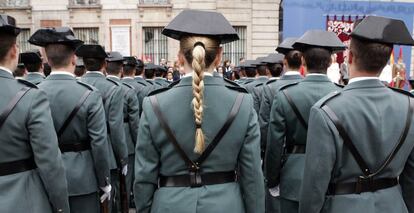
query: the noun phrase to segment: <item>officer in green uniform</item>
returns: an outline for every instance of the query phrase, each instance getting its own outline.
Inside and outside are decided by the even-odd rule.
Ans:
[[[334,33],[320,30],[310,30],[295,42],[294,47],[303,52],[304,66],[307,71],[307,76],[303,81],[282,86],[276,94],[271,110],[265,159],[265,165],[267,184],[268,188],[272,189],[280,185],[280,207],[282,213],[297,213],[299,206],[299,197],[300,189],[303,177],[304,164],[309,114],[311,107],[319,100],[326,95],[334,91],[340,90],[340,88],[330,81],[326,74],[328,68],[332,62],[330,57],[333,53],[345,50],[345,47],[339,39]]]
[[[300,52],[293,49],[292,45],[296,40],[298,38],[286,38],[278,47],[276,50],[280,53],[285,55],[283,62],[283,68],[285,71],[281,78],[277,80],[275,79],[269,80],[263,88],[263,95],[258,117],[261,133],[261,142],[262,158],[264,158],[265,150],[266,150],[268,126],[270,118],[270,112],[273,101],[276,93],[280,87],[287,84],[301,81],[302,77],[298,71],[300,68],[302,63],[301,58],[302,57]],[[266,192],[266,212],[272,213],[276,212],[280,212],[279,201],[278,196],[272,196],[267,189]]]
[[[165,78],[165,74],[166,76],[167,71],[164,66],[156,65],[156,68],[154,73],[155,75],[154,81],[154,85],[157,85],[157,87],[156,89],[167,87],[170,83]]]
[[[135,89],[136,93],[139,103],[140,115],[142,111],[141,105],[142,107],[142,99],[140,99],[140,94],[144,88],[148,85],[142,77],[143,71],[139,66],[143,66],[143,64],[141,60],[137,59],[134,57],[128,56],[130,57],[124,57],[124,61],[123,74],[122,82],[126,83],[129,85],[133,86]],[[141,73],[137,76],[136,72],[138,71],[136,70],[140,70]]]
[[[405,213],[414,212],[414,141],[410,138],[414,137],[413,121],[414,99],[411,93],[395,89],[387,88],[378,78],[383,68],[387,63],[391,54],[394,44],[414,46],[414,41],[403,21],[382,17],[368,16],[352,31],[349,52],[349,61],[350,80],[348,85],[344,87],[342,91],[330,94],[319,101],[311,108],[307,140],[304,179],[302,186],[299,212],[304,213],[329,212],[342,213],[360,212],[369,213]]]
[[[146,85],[150,85],[144,78],[144,66],[145,66],[142,60],[138,59],[136,59],[136,69],[135,80],[139,83]]]
[[[52,73],[39,86],[47,95],[50,103],[54,125],[54,129],[57,133],[60,148],[66,173],[66,178],[68,183],[69,201],[70,207],[72,212],[99,212],[99,188],[107,193],[101,199],[105,199],[109,194],[111,186],[109,184],[109,171],[107,154],[108,152],[106,137],[105,118],[101,97],[97,90],[88,85],[77,82],[73,74],[76,58],[74,54],[75,48],[83,43],[75,37],[72,31],[66,27],[59,28],[41,29],[37,31],[30,37],[29,42],[34,45],[44,47],[48,61],[52,69]]]
[[[85,65],[84,67],[83,59],[81,58],[77,58],[76,63],[75,71],[74,73],[76,77],[77,80],[81,80],[79,79],[85,74],[86,70]]]
[[[37,85],[43,81],[45,77],[43,73],[43,65],[41,56],[40,51],[36,50],[38,51],[28,51],[20,54],[20,59],[21,61],[24,65],[28,72],[27,76],[25,77],[25,81],[26,80],[36,85]]]
[[[142,89],[139,93],[139,100],[142,102],[144,98],[148,96],[152,91],[162,88],[159,84],[155,82],[155,73],[157,68],[158,70],[158,66],[152,63],[147,63],[146,65],[145,63],[144,72],[145,80],[147,84],[147,86]]]
[[[124,121],[123,109],[124,105],[124,98],[122,86],[117,82],[111,79],[107,79],[103,73],[106,66],[106,60],[107,55],[102,46],[98,45],[82,45],[76,51],[76,55],[82,57],[87,71],[85,75],[81,79],[82,82],[87,83],[97,88],[101,94],[103,100],[106,117],[106,121],[109,146],[109,156],[111,175],[111,184],[114,186],[119,184],[118,178],[120,171],[124,174],[127,174],[128,155],[128,151],[125,137],[123,121]],[[109,207],[111,210],[113,202],[111,202]]]
[[[54,128],[48,101],[46,95],[34,85],[24,80],[14,80],[12,72],[18,64],[19,50],[15,40],[20,32],[13,17],[0,14],[0,122],[0,212],[35,213],[70,212],[69,208],[67,186],[61,154],[58,149],[57,137],[55,131],[48,131]]]
[[[246,78],[239,84],[244,87],[248,84],[254,81],[257,74],[256,70],[256,66],[252,64],[256,63],[255,62],[255,60],[246,60],[239,65],[246,75]]]
[[[124,57],[118,52],[110,52],[108,58],[106,59],[107,63],[106,74],[107,72],[107,78],[112,80],[118,83],[122,86],[124,97],[124,105],[123,109],[124,119],[124,124],[125,136],[128,149],[128,166],[127,173],[122,175],[126,175],[125,180],[126,178],[125,189],[126,193],[124,194],[128,197],[123,197],[121,194],[121,190],[118,186],[114,186],[116,195],[115,204],[116,204],[112,210],[115,212],[121,212],[122,209],[124,213],[125,212],[124,208],[128,208],[129,204],[128,206],[122,205],[123,200],[128,198],[132,188],[134,164],[134,159],[135,147],[137,138],[139,121],[139,114],[140,112],[138,99],[135,87],[127,83],[121,81],[120,77],[122,73],[124,62]],[[136,82],[132,78],[132,81]],[[133,70],[135,71],[135,67]]]
[[[180,41],[179,63],[185,66],[188,75],[169,87],[153,92],[143,103],[144,110],[141,119],[136,150],[135,179],[134,187],[137,212],[166,213],[204,213],[211,212],[264,213],[264,182],[260,164],[260,133],[252,98],[245,90],[233,82],[212,76],[213,69],[220,64],[222,51],[221,44],[237,40],[238,36],[226,19],[220,13],[184,10],[164,29],[163,34]],[[235,170],[238,178],[236,182]]]
[[[266,65],[262,60],[266,57],[259,57],[251,65],[256,66],[256,70],[257,74],[256,78],[251,82],[244,85],[246,89],[253,96],[254,102],[254,108],[258,115],[260,108],[260,102],[262,95],[262,91],[263,91],[260,87],[264,84],[269,80],[268,75],[268,71],[266,67]]]

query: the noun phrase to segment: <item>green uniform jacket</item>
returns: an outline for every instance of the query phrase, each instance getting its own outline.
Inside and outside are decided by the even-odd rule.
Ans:
[[[86,91],[90,90],[92,91],[59,139],[59,143],[63,144],[84,143],[90,143],[92,149],[80,152],[63,152],[62,157],[65,168],[68,185],[69,196],[85,195],[98,191],[100,187],[108,185],[109,174],[108,144],[106,134],[105,115],[101,97],[97,89],[85,84],[77,82],[75,78],[69,75],[61,74],[52,74],[45,79],[39,86],[47,95],[50,102],[54,125],[56,132],[59,130]]]
[[[154,80],[154,85],[158,85],[158,88],[156,89],[161,88],[168,87],[170,83],[171,82],[169,82],[165,79],[160,77],[156,77]]]
[[[43,213],[56,212],[60,209],[67,213],[69,212],[69,208],[67,186],[64,169],[58,146],[57,138],[54,129],[48,100],[44,93],[33,85],[28,85],[16,81],[11,74],[3,70],[0,70],[0,109],[2,113],[7,105],[23,87],[34,87],[25,94],[5,121],[3,125],[0,129],[0,163],[22,160],[33,157],[38,169],[36,169],[4,176],[0,176],[0,211],[6,213],[10,212],[17,213]]]
[[[262,151],[264,151],[267,143],[268,128],[270,117],[270,113],[274,98],[276,93],[279,89],[281,87],[287,84],[293,83],[295,82],[299,82],[303,79],[302,76],[298,75],[283,75],[280,79],[276,80],[276,79],[268,81],[264,87],[263,86],[262,103],[260,104],[260,108],[258,116],[261,134],[261,143]]]
[[[266,178],[268,187],[272,188],[280,184],[280,194],[283,198],[295,201],[299,200],[300,189],[303,177],[304,164],[305,154],[284,154],[285,147],[291,147],[294,145],[306,145],[307,130],[301,123],[288,102],[286,96],[281,92],[284,91],[289,95],[307,124],[311,107],[320,99],[331,92],[342,89],[332,83],[326,75],[308,75],[302,82],[283,86],[276,94],[271,110],[265,159]]]
[[[161,127],[148,99],[144,99],[144,110],[141,118],[138,137],[138,143],[136,149],[134,193],[137,211],[141,213],[149,212],[156,213],[211,213],[233,212],[264,213],[264,182],[260,164],[260,134],[256,114],[253,108],[253,101],[250,95],[246,94],[239,112],[229,129],[215,149],[201,167],[203,172],[213,172],[239,170],[239,182],[213,185],[196,188],[184,187],[165,187],[157,189],[159,175],[167,176],[188,174],[188,170],[186,165],[179,155]],[[192,77],[185,77],[169,90],[156,95],[168,124],[176,136],[180,145],[190,158],[194,160],[198,157],[193,151],[194,147],[195,127],[193,112],[191,108],[192,94]],[[234,83],[229,83],[222,79],[210,76],[205,76],[204,83],[205,88],[204,95],[204,102],[205,106],[202,127],[208,144],[217,133],[225,121],[238,93],[246,91]]]
[[[121,84],[122,84],[122,88],[124,96],[124,105],[123,109],[124,119],[124,128],[126,141],[128,149],[128,154],[131,155],[135,153],[135,147],[137,139],[139,122],[139,117],[140,117],[139,113],[140,111],[138,99],[135,88],[131,85],[124,83],[118,78],[108,77],[109,78]]]
[[[106,78],[103,74],[99,73],[92,72],[88,72],[82,77],[81,81],[89,84],[97,88],[103,97],[104,107],[106,115],[107,122],[109,147],[110,165],[110,169],[122,168],[122,166],[127,164],[128,152],[123,125],[123,110],[124,100],[122,88],[119,84],[112,82]]]
[[[139,84],[144,85],[142,88],[137,91],[138,93],[138,97],[140,108],[140,116],[142,113],[143,109],[142,107],[143,99],[147,96],[149,88],[153,86],[154,85],[143,78],[141,77],[135,77],[135,79]]]
[[[253,86],[251,95],[252,94],[254,102],[254,108],[258,114],[260,110],[261,101],[263,93],[263,90],[264,86],[269,80],[267,77],[261,76],[254,81],[255,82],[254,88]]]
[[[33,72],[29,72],[26,77],[25,80],[26,80],[33,84],[37,85],[41,83],[45,78],[41,73]]]
[[[355,182],[358,176],[363,174],[349,150],[344,144],[337,130],[332,122],[321,108],[324,103],[330,107],[338,117],[353,143],[371,170],[376,171],[383,163],[397,143],[407,120],[408,96],[392,90],[384,86],[379,80],[372,79],[355,82],[348,85],[338,95],[334,94],[324,98],[312,107],[309,120],[304,177],[301,193],[300,208],[301,213],[331,212],[340,213],[353,213],[357,212],[370,213],[401,213],[414,212],[414,156],[413,147],[414,127],[412,123],[405,142],[394,159],[376,178],[391,178],[400,177],[400,185],[372,192],[332,196],[326,195],[329,183],[344,183]],[[330,96],[337,96],[328,100]]]

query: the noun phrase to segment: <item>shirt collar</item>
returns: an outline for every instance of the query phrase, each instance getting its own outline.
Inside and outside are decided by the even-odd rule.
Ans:
[[[42,75],[40,76],[44,77],[46,76],[42,73],[38,72],[28,72],[27,76],[28,75]]]
[[[301,74],[297,71],[287,71],[283,74],[286,75],[299,75]]]
[[[11,74],[12,76],[13,74],[13,72],[9,69],[5,67],[1,66],[0,65],[0,69],[5,71]]]
[[[348,83],[349,84],[360,81],[367,80],[380,80],[379,77],[357,77],[350,79]]]
[[[65,71],[52,71],[50,75],[68,75],[74,77],[76,76],[72,73]]]
[[[112,75],[107,75],[107,77],[112,77],[113,78],[120,79],[118,76]]]
[[[188,77],[192,77],[194,72],[191,72],[186,74],[182,77],[184,78]],[[213,76],[213,74],[208,72],[204,72],[204,75],[207,76]]]
[[[281,78],[279,77],[272,77],[268,80],[272,80],[276,79],[277,80]]]
[[[328,76],[326,74],[318,73],[311,73],[307,74],[307,76]]]
[[[99,75],[106,76],[100,71],[87,71],[86,73],[101,74]]]
[[[123,79],[130,79],[134,80],[134,78],[132,77],[123,77]]]

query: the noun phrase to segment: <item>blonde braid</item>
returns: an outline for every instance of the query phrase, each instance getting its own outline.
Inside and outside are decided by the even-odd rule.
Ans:
[[[205,65],[205,55],[206,53],[203,45],[199,42],[197,42],[194,47],[192,53],[193,60],[192,61],[192,67],[194,70],[192,86],[193,90],[193,96],[194,96],[192,101],[196,126],[195,143],[194,153],[201,154],[205,149],[205,139],[204,134],[201,127],[202,126],[203,112],[204,75]]]

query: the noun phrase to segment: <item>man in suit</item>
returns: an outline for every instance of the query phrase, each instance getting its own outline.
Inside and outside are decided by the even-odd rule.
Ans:
[[[331,55],[335,52],[345,50],[345,47],[336,35],[331,32],[316,30],[312,30],[307,32],[294,43],[293,47],[297,47],[303,53],[304,65],[307,71],[307,76],[303,81],[282,86],[276,94],[271,110],[265,158],[265,165],[267,184],[268,188],[272,189],[280,185],[280,205],[282,213],[297,213],[299,206],[299,198],[300,188],[303,177],[303,170],[309,114],[311,107],[320,99],[331,92],[341,89],[329,80],[326,74],[328,68],[332,62]]]
[[[40,51],[36,50],[38,51],[28,51],[20,54],[20,57],[21,61],[24,65],[27,70],[28,73],[25,79],[30,82],[36,85],[40,83],[44,80],[45,77],[43,73],[43,65],[42,58],[40,54]]]
[[[108,58],[106,59],[108,64],[106,68],[107,78],[121,84],[124,96],[124,100],[123,115],[125,136],[128,149],[128,166],[127,173],[121,174],[125,176],[126,182],[125,184],[127,197],[129,197],[132,187],[134,168],[135,148],[137,137],[139,121],[139,114],[140,112],[138,99],[135,88],[131,85],[124,82],[120,79],[122,73],[124,61],[124,57],[118,52],[110,52]],[[115,205],[112,212],[121,212],[121,210],[125,211],[121,203],[125,201],[120,200],[121,196],[120,188],[116,184],[115,188],[116,196]]]
[[[77,82],[74,76],[75,59],[74,50],[83,42],[73,36],[73,32],[67,27],[60,28],[42,29],[37,31],[30,37],[29,43],[45,48],[45,52],[52,69],[51,75],[46,78],[39,86],[47,95],[50,102],[54,125],[58,137],[60,150],[62,153],[64,165],[66,172],[66,178],[68,182],[69,200],[70,207],[72,212],[99,212],[99,188],[104,192],[101,201],[109,197],[111,186],[109,182],[108,151],[106,138],[105,117],[101,97],[97,90],[88,85]]]
[[[85,75],[81,79],[82,82],[90,84],[98,89],[102,96],[106,115],[106,121],[109,146],[110,165],[111,175],[111,181],[112,185],[119,185],[118,177],[121,170],[122,174],[127,174],[128,162],[128,150],[126,142],[123,124],[124,117],[123,112],[124,102],[124,98],[122,86],[118,82],[105,78],[104,72],[107,64],[105,60],[108,56],[101,45],[83,45],[76,50],[76,54],[78,57],[82,57],[87,71]],[[110,204],[110,210],[112,207],[113,201]]]
[[[307,138],[304,178],[301,192],[299,212],[306,213],[326,212],[345,213],[357,212],[372,213],[405,213],[414,212],[414,143],[412,139],[414,132],[413,126],[414,96],[406,91],[388,88],[379,79],[380,73],[389,60],[394,44],[414,46],[414,41],[403,21],[384,17],[368,16],[355,28],[351,35],[348,60],[350,77],[349,84],[340,92],[330,94],[319,101],[311,108]]]
[[[53,130],[53,123],[47,98],[45,94],[34,85],[24,80],[15,81],[11,72],[16,68],[18,62],[19,50],[16,42],[16,38],[20,32],[13,17],[0,14],[0,106],[2,117],[0,124],[0,205],[1,212],[34,213],[70,212],[68,197],[67,184],[61,154],[58,149],[58,144],[56,134]]]

